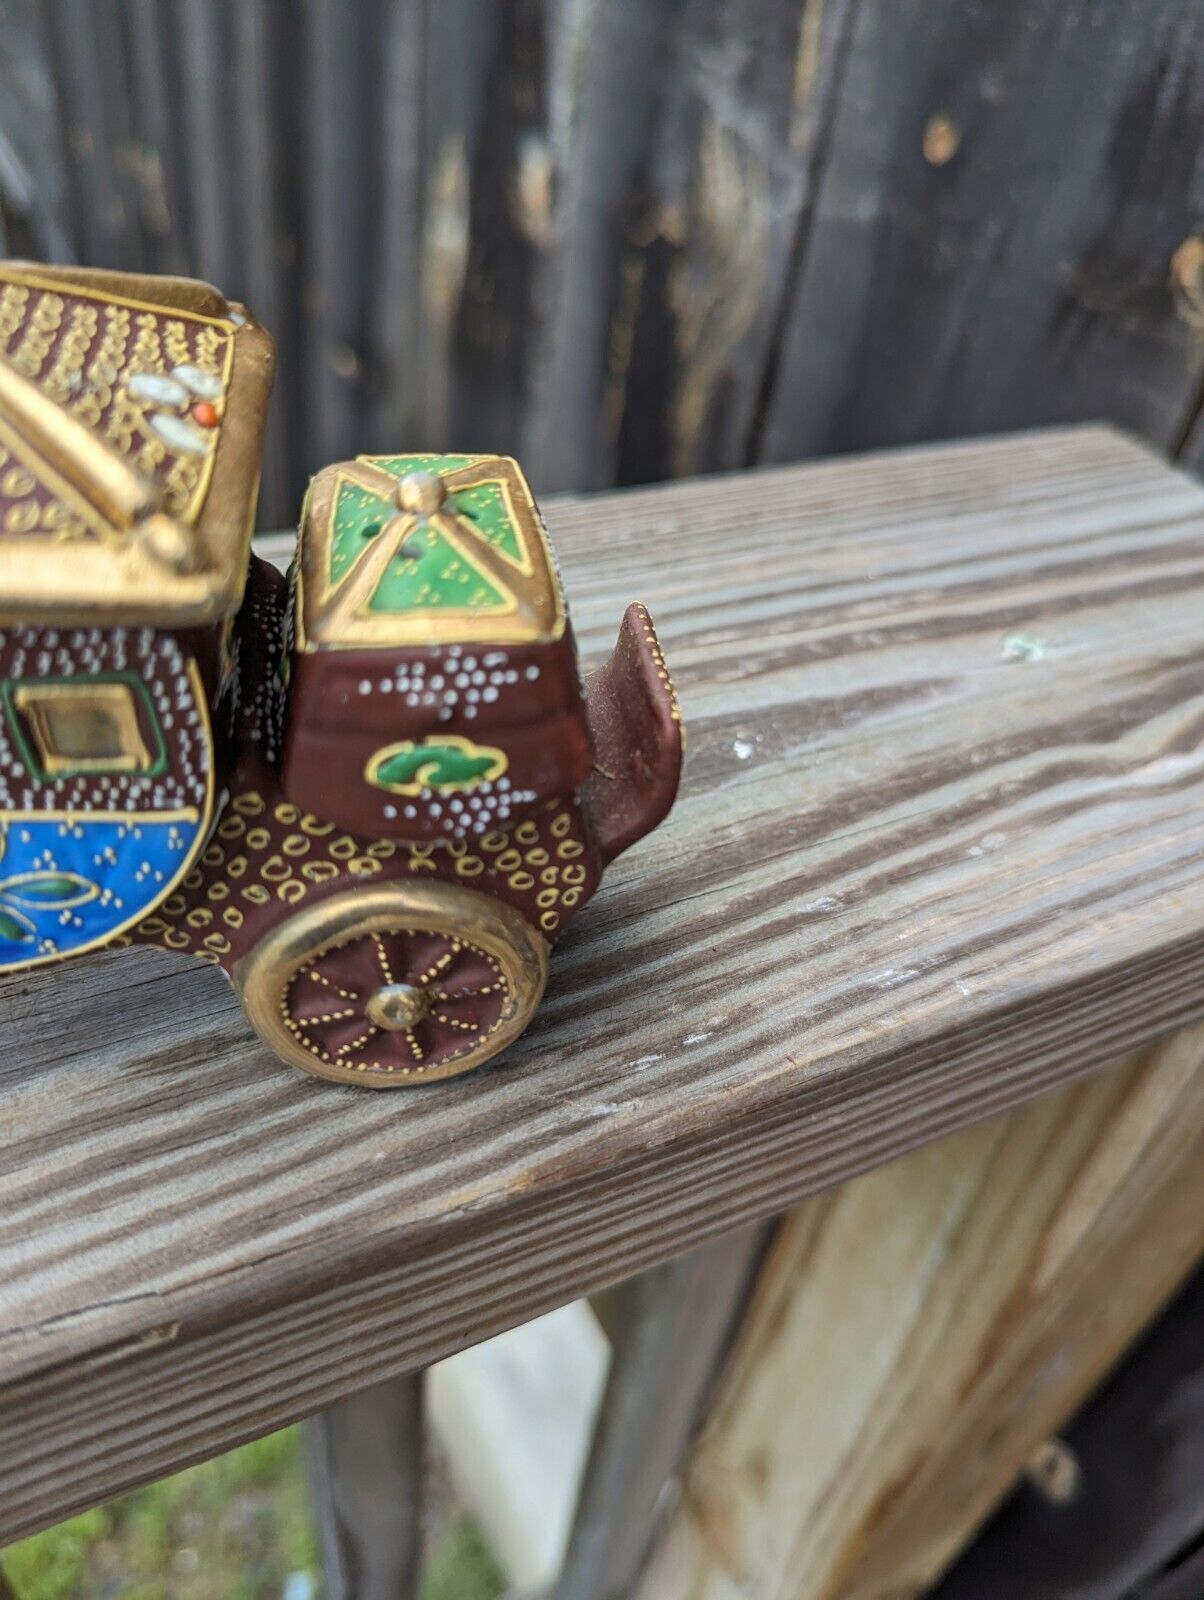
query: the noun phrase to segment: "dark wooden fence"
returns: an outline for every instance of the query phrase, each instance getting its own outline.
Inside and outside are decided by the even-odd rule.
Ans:
[[[282,358],[263,508],[267,523],[291,523],[306,474],[357,450],[451,445],[521,454],[539,489],[584,488],[1051,421],[1111,418],[1196,465],[1204,458],[1204,9],[1194,0],[667,0],[3,0],[0,4],[0,218],[8,252],[201,274],[247,300],[278,335]]]

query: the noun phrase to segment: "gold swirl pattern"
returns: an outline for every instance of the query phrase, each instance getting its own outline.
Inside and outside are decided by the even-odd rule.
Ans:
[[[233,796],[198,864],[175,893],[135,930],[134,939],[188,952],[215,965],[241,954],[249,940],[240,937],[249,916],[263,924],[273,903],[278,906],[277,919],[305,901],[316,888],[389,876],[438,876],[499,895],[517,905],[546,938],[554,938],[563,920],[591,891],[597,879],[575,802],[551,800],[535,815],[477,839],[412,844],[388,839],[364,841],[282,800],[273,801],[257,790],[246,790]]]

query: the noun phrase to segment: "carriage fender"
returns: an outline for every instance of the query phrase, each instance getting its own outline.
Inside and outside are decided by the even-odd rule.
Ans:
[[[588,676],[585,683],[586,710],[594,753],[594,767],[582,790],[582,804],[604,866],[653,829],[669,812],[678,788],[683,754],[683,727],[674,690],[649,613],[643,605],[635,602],[626,609],[613,653],[608,663]]]

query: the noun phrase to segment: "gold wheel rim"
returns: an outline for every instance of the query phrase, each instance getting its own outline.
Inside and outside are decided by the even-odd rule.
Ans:
[[[522,1033],[542,996],[547,976],[548,945],[526,919],[508,904],[453,884],[400,882],[350,888],[304,909],[269,932],[234,969],[234,980],[249,1020],[267,1047],[288,1064],[331,1081],[373,1088],[412,1087],[469,1072],[501,1051]],[[315,1050],[289,1016],[291,986],[301,972],[329,953],[369,936],[401,931],[442,937],[479,952],[505,983],[506,997],[496,1021],[461,1050],[429,1065],[416,1060],[406,1069],[379,1070],[345,1065]],[[354,997],[366,1014],[382,1005],[375,994]]]

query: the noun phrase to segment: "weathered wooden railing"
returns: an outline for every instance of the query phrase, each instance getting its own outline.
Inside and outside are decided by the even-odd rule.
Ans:
[[[617,1593],[639,1572],[657,1492],[687,1436],[761,1244],[756,1223],[904,1153],[1012,1107],[1204,1016],[1204,623],[1204,492],[1110,431],[1084,429],[779,470],[548,506],[585,656],[604,650],[620,596],[644,598],[660,623],[689,726],[687,782],[672,821],[631,855],[560,953],[542,1017],[500,1066],[424,1092],[381,1096],[339,1090],[280,1068],[257,1046],[217,973],[125,951],[0,986],[5,1047],[0,1063],[0,1542],[297,1418],[326,1409],[311,1437],[333,1595],[399,1594],[414,1561],[411,1483],[417,1480],[417,1386],[400,1376],[563,1302],[657,1267],[621,1295],[616,1356],[561,1591],[573,1600]],[[1090,1115],[1125,1156],[1093,1176],[1092,1207],[1057,1227],[1081,1167],[1049,1180],[1023,1248],[1050,1251],[1064,1276],[1031,1280],[1041,1318],[1070,1317],[1109,1260],[1111,1173],[1124,1175],[1126,1214],[1157,1221],[1125,1315],[1110,1317],[1069,1381],[1024,1413],[1038,1430],[1057,1423],[1199,1255],[1199,1031],[1163,1059],[1127,1062],[1114,1095],[1050,1112],[1051,1150]],[[757,1380],[743,1345],[705,1454],[690,1465],[696,1489],[741,1429],[723,1430]],[[996,1329],[965,1379],[1030,1374],[1045,1345]],[[748,1326],[798,1270],[803,1213],[775,1247]],[[693,1537],[679,1517],[657,1545],[658,1570]],[[1161,1162],[1162,1188],[1134,1177],[1135,1150]],[[757,1552],[756,1517],[728,1529]],[[990,1498],[956,1511],[967,1535]],[[956,1231],[954,1195],[931,1227]],[[985,1392],[972,1413],[988,1433],[993,1403]],[[869,1509],[890,1486],[863,1479]],[[1171,1178],[1177,1212],[1158,1211]],[[888,1206],[908,1204],[901,1177]]]

